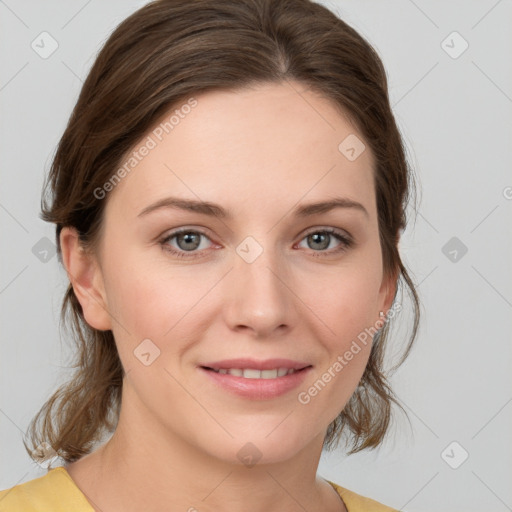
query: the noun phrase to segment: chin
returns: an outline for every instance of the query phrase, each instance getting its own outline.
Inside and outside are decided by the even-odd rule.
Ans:
[[[242,466],[252,467],[256,465],[280,463],[291,459],[313,441],[314,436],[310,433],[299,430],[294,432],[290,431],[290,427],[283,422],[279,427],[279,420],[270,427],[260,425],[255,428],[232,433],[235,438],[227,440],[225,435],[218,443],[214,443],[211,437],[207,440],[207,451],[217,458],[229,464],[236,464]]]

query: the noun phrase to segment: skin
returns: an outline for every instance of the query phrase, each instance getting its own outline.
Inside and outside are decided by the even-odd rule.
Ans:
[[[299,403],[297,393],[308,389],[345,352],[364,329],[376,325],[380,312],[391,308],[397,279],[383,274],[373,174],[374,159],[368,146],[356,160],[350,162],[337,147],[351,133],[363,138],[333,104],[297,82],[260,85],[238,91],[215,91],[196,96],[198,104],[103,200],[107,201],[101,237],[95,253],[82,251],[72,227],[61,230],[62,258],[88,324],[99,330],[112,329],[125,373],[120,421],[111,439],[92,453],[66,466],[70,475],[98,512],[179,510],[218,511],[343,511],[346,507],[331,486],[316,474],[326,430],[354,392],[370,354],[370,342],[306,405]],[[261,360],[278,357],[307,361],[314,366],[303,385],[279,397],[260,401],[237,397],[217,387],[197,368],[198,363],[238,357],[250,357]],[[148,205],[169,196],[215,202],[233,212],[233,219],[223,219],[164,207],[138,217]],[[339,208],[302,219],[290,213],[299,204],[328,200],[340,195],[362,204],[368,214],[357,208]],[[164,243],[162,239],[180,226],[205,232],[193,258],[179,258],[164,249],[164,245],[187,254],[187,242],[177,237]],[[133,354],[138,345],[149,337],[161,353],[148,367]],[[250,264],[235,251],[248,235],[255,239],[264,251]],[[323,247],[307,235],[332,227],[355,241],[348,247],[331,235]],[[261,452],[261,459],[252,468],[241,463],[236,453],[249,441]]]

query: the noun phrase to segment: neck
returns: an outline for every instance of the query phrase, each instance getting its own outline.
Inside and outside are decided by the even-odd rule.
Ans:
[[[287,460],[252,465],[222,460],[203,451],[175,433],[171,432],[149,416],[140,415],[140,404],[134,405],[134,396],[125,401],[125,394],[129,394],[129,389],[124,388],[122,405],[118,425],[111,439],[91,454],[68,466],[68,471],[97,511],[128,512],[144,510],[150,512],[172,509],[193,512],[233,512],[243,510],[247,512],[337,511],[345,510],[341,499],[326,481],[316,476],[317,469],[321,453],[324,433],[317,436],[306,446]]]

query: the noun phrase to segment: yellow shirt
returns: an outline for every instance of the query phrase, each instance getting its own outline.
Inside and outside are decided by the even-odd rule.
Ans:
[[[72,479],[64,467],[60,466],[49,470],[47,474],[43,476],[15,486],[0,492],[0,512],[94,512],[94,509]],[[353,492],[327,480],[339,494],[346,506],[348,512],[397,512],[397,510],[386,506],[376,501]]]

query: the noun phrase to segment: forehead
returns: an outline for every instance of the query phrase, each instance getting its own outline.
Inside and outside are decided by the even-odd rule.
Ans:
[[[342,195],[364,203],[368,210],[373,209],[373,158],[368,146],[353,160],[344,153],[348,141],[360,153],[363,144],[362,137],[335,104],[295,81],[279,84],[265,84],[239,90],[206,92],[175,106],[162,117],[121,163],[128,172],[110,194],[108,207],[122,207],[125,214],[133,217],[148,204],[170,195],[219,202],[236,211],[267,208],[271,205],[290,205],[302,200],[311,201],[331,195]]]

